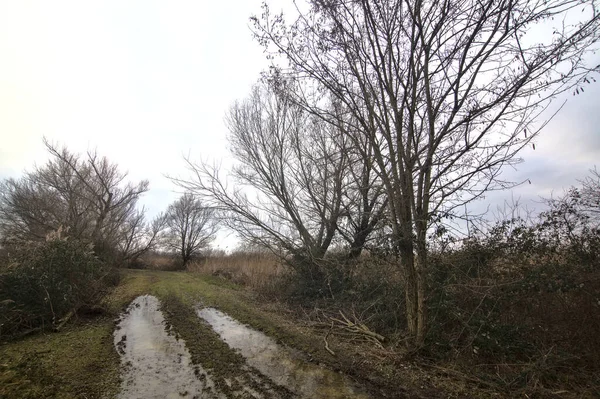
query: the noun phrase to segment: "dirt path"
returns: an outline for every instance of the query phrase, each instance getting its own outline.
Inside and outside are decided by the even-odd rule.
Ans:
[[[220,362],[220,356],[194,362],[183,340],[177,338],[177,317],[168,327],[158,299],[153,296],[146,295],[136,298],[122,315],[114,333],[114,344],[121,357],[123,376],[118,399],[167,398],[225,398],[230,397],[277,398],[297,397],[302,398],[366,398],[366,395],[358,393],[342,375],[302,360],[302,354],[276,344],[274,340],[266,335],[238,322],[217,309],[210,307],[197,307],[197,316],[206,326],[210,326],[227,345],[230,351],[241,355],[243,359],[233,357],[233,363],[208,370],[201,364]],[[214,339],[198,332],[195,342]],[[228,362],[228,356],[222,356],[224,361]]]
[[[51,398],[205,398],[366,398],[365,394],[344,376],[320,366],[318,359],[328,356],[318,338],[274,313],[262,310],[241,288],[221,279],[189,273],[176,272],[124,271],[122,282],[105,300],[105,315],[76,318],[59,333],[44,333],[0,345],[0,399]],[[295,350],[290,347],[303,348],[303,352]]]
[[[276,343],[276,341],[293,342],[304,339],[314,343],[313,337],[286,335],[272,315],[262,313],[239,288],[219,279],[185,273],[133,272],[126,284],[140,286],[135,282],[143,280],[148,284],[137,288],[139,292],[153,296],[144,295],[134,300],[121,317],[114,334],[114,343],[121,357],[122,379],[119,398],[155,397],[220,398],[244,397],[249,398],[364,398],[368,397],[344,376],[316,364],[311,356]],[[274,332],[275,336],[268,336],[252,327]],[[238,321],[224,312],[231,312],[245,323]]]
[[[164,317],[159,309],[160,304],[156,296],[144,295],[135,299],[123,314],[117,326],[114,336],[115,347],[121,356],[121,360],[123,367],[123,376],[119,398],[127,399],[164,398],[188,398],[211,397],[214,387],[210,379],[206,378],[207,373],[197,367],[197,375],[205,378],[198,379],[191,361],[191,357],[183,341],[177,339],[166,331]]]

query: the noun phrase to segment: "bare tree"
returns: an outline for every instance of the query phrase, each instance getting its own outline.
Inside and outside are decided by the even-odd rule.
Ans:
[[[88,151],[86,160],[82,160],[77,156],[71,153],[65,148],[59,149],[44,139],[48,151],[62,164],[66,165],[67,169],[83,187],[81,195],[94,207],[90,210],[94,213],[95,218],[91,235],[93,241],[99,243],[103,240],[107,241],[116,235],[111,233],[117,230],[127,218],[135,212],[135,205],[140,195],[147,191],[149,184],[147,180],[142,181],[137,184],[127,183],[123,186],[127,173],[120,172],[117,165],[112,163],[105,157],[99,157],[95,151]]]
[[[3,241],[43,240],[47,234],[60,228],[71,237],[92,243],[97,254],[114,261],[131,260],[155,244],[154,228],[147,225],[141,212],[136,209],[137,200],[148,188],[148,181],[142,181],[136,184],[125,183],[126,173],[120,172],[117,165],[109,162],[107,158],[100,157],[94,152],[88,152],[85,158],[64,148],[60,149],[45,140],[46,147],[52,156],[45,166],[35,168],[33,172],[26,173],[22,179],[8,179],[3,182],[0,197],[0,230]]]
[[[587,214],[592,218],[596,225],[600,226],[600,172],[595,168],[589,172],[591,174],[581,181],[582,186],[580,191],[582,202],[582,206]]]
[[[415,347],[423,344],[426,332],[427,231],[434,218],[455,213],[466,203],[480,197],[489,190],[509,186],[500,177],[502,166],[517,162],[516,154],[536,136],[545,123],[534,123],[557,94],[569,90],[579,93],[591,79],[583,57],[597,42],[600,13],[594,0],[498,0],[450,0],[442,1],[404,0],[311,0],[307,12],[298,7],[299,18],[288,25],[282,15],[272,15],[265,4],[261,19],[254,17],[256,37],[276,59],[285,60],[274,68],[276,75],[291,75],[314,83],[313,90],[297,92],[296,102],[335,125],[337,120],[318,98],[326,93],[342,104],[372,145],[375,164],[389,198],[389,217],[405,280],[406,315],[409,334]]]
[[[182,267],[185,268],[189,261],[202,250],[206,248],[215,239],[215,235],[217,231],[217,225],[215,215],[213,209],[205,206],[192,193],[185,193],[175,202],[169,206],[165,217],[167,225],[169,229],[167,244],[169,248],[180,255],[182,262]]]
[[[238,162],[231,173],[237,187],[230,189],[220,177],[218,169],[202,164],[188,163],[195,175],[191,180],[177,180],[178,184],[199,195],[208,203],[222,212],[221,220],[248,242],[260,244],[277,252],[281,248],[299,260],[295,263],[303,272],[318,273],[317,263],[325,254],[335,237],[342,208],[342,196],[348,164],[348,159],[345,149],[347,142],[345,137],[332,131],[333,127],[311,116],[290,102],[284,94],[287,89],[280,87],[276,90],[265,85],[257,85],[247,100],[235,104],[227,116],[227,123],[230,130],[231,151]]]
[[[145,216],[145,209],[142,208],[131,214],[119,227],[117,232],[119,257],[121,261],[131,263],[136,261],[144,254],[156,248],[160,243],[167,225],[167,219],[166,215],[162,214],[157,215],[151,222],[147,222]]]
[[[10,178],[2,182],[0,188],[0,230],[3,243],[31,240],[41,240],[50,232],[58,228],[65,219],[65,210],[56,206],[56,195],[46,190],[39,190],[35,184],[28,180],[18,180]]]
[[[44,239],[49,232],[57,230],[60,226],[69,231],[69,235],[76,238],[88,237],[92,234],[90,228],[93,224],[93,206],[87,199],[85,195],[85,186],[82,180],[91,178],[89,169],[85,165],[81,165],[79,173],[81,177],[76,176],[69,165],[79,161],[76,155],[65,151],[63,157],[68,158],[68,162],[58,159],[52,159],[42,167],[36,167],[33,172],[26,173],[23,179],[8,179],[2,182],[0,214],[0,223],[4,240],[37,240]]]
[[[352,123],[342,123],[338,117],[338,126],[346,126],[344,134],[353,134],[349,144],[345,150],[349,159],[349,167],[346,172],[346,182],[342,198],[343,218],[338,224],[338,231],[341,237],[347,242],[349,247],[348,256],[356,259],[368,245],[369,240],[373,239],[373,233],[378,229],[380,234],[386,222],[386,213],[388,198],[374,164],[372,155],[373,151],[372,145],[361,132],[352,130]],[[358,148],[353,144],[358,143]]]

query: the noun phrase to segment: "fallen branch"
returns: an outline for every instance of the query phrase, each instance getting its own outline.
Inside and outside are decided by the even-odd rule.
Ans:
[[[75,308],[73,309],[67,313],[67,315],[60,320],[58,325],[54,327],[54,331],[57,332],[59,332],[64,326],[75,314],[77,310],[77,308]]]
[[[334,324],[334,322],[332,321],[330,330],[327,333],[324,337],[325,348],[331,355],[335,356],[335,354],[329,347],[328,343],[327,338],[330,334],[333,328]]]
[[[330,317],[333,326],[333,322],[338,322],[344,330],[348,331],[354,334],[363,336],[375,343],[383,349],[382,343],[386,340],[383,336],[370,330],[365,324],[353,322],[348,319],[341,310],[339,312],[342,318],[342,319]]]

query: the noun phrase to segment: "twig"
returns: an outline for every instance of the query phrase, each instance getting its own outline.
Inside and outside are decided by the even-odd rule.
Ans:
[[[335,356],[335,354],[329,347],[328,343],[327,338],[330,334],[333,328],[334,324],[334,323],[332,320],[331,327],[327,333],[324,337],[325,348],[331,355]]]
[[[66,316],[62,319],[61,319],[59,323],[55,328],[54,326],[54,331],[57,332],[74,316],[76,312],[76,308],[73,308],[72,310],[68,312]]]
[[[496,389],[499,387],[495,384],[475,377],[468,376],[463,373],[456,370],[430,364],[426,364],[425,366],[454,376],[472,382],[485,385]]]

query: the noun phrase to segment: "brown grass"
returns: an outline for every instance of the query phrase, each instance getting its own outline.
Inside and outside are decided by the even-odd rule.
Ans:
[[[140,260],[140,268],[151,270],[155,270],[172,271],[180,269],[180,260],[175,256],[171,254],[165,253],[153,252],[144,255]]]
[[[262,290],[271,285],[281,276],[289,270],[275,255],[267,253],[238,251],[230,254],[214,254],[207,257],[205,259],[192,262],[188,266],[189,271],[218,276],[225,278],[234,282],[251,288],[258,291]]]

